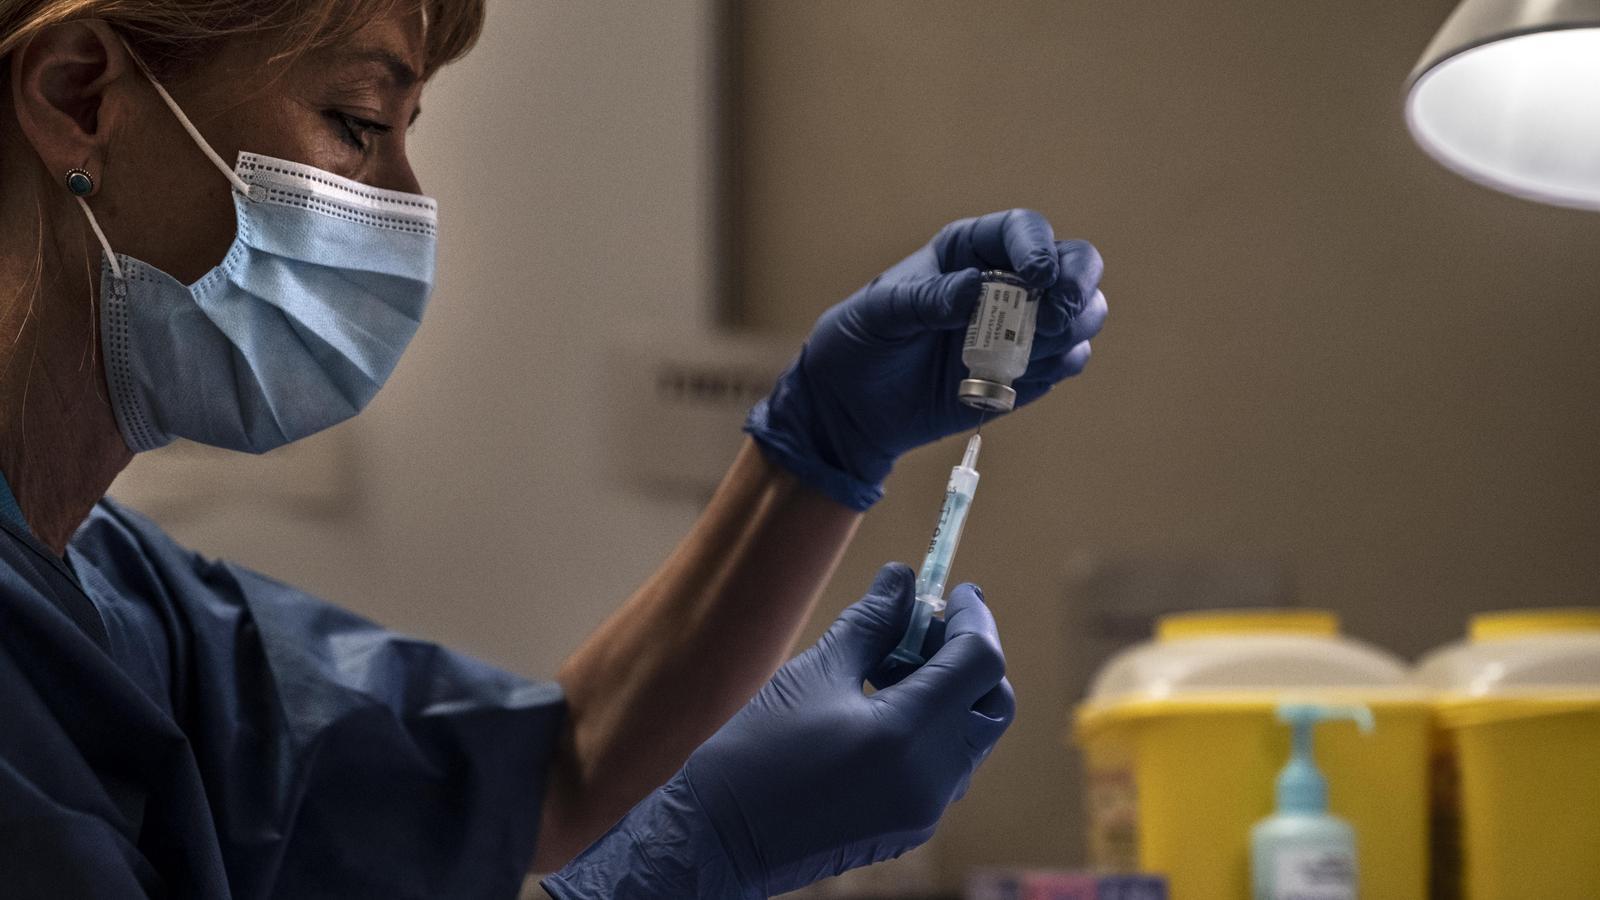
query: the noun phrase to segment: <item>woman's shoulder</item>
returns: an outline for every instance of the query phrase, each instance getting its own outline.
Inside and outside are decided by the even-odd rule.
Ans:
[[[71,548],[89,559],[99,560],[136,553],[146,556],[160,555],[192,561],[197,555],[170,536],[152,519],[107,495],[97,502],[70,542]]]
[[[69,543],[68,560],[87,592],[103,604],[132,598],[140,604],[165,608],[192,605],[220,592],[231,593],[236,589],[233,566],[223,561],[213,560],[183,545],[151,518],[107,496],[97,503]]]

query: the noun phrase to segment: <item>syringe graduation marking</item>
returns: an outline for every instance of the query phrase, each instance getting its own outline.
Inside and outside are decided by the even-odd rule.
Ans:
[[[891,654],[892,659],[917,665],[922,663],[921,647],[933,613],[942,610],[946,604],[944,594],[946,582],[979,478],[975,465],[981,445],[981,436],[974,434],[969,441],[961,463],[952,470],[940,516],[917,579],[915,605],[911,622],[901,643]]]

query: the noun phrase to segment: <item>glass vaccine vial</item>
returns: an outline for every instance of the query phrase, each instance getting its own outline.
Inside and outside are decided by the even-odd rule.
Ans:
[[[963,404],[992,412],[1004,412],[1015,408],[1016,394],[1012,384],[1027,368],[1034,336],[1040,293],[1028,288],[1020,277],[1010,272],[991,270],[983,272],[980,295],[965,337],[962,360],[969,370],[969,377],[959,383],[958,398]]]

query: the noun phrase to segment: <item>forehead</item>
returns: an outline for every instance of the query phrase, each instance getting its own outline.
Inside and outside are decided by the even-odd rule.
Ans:
[[[417,85],[426,69],[426,46],[424,17],[419,7],[406,8],[398,5],[385,14],[372,17],[358,26],[319,43],[295,60],[295,67],[309,73],[321,75],[360,72],[386,80],[394,87],[406,90]]]
[[[421,11],[413,4],[390,4],[359,22],[327,25],[318,33],[289,38],[278,32],[233,37],[208,48],[196,65],[176,73],[176,79],[187,83],[189,89],[200,96],[217,95],[218,100],[277,90],[340,83],[372,82],[384,87],[413,88],[420,73],[426,72],[426,38]]]
[[[348,4],[343,22],[328,22],[295,38],[280,30],[224,38],[199,52],[194,63],[163,74],[193,116],[228,115],[255,102],[271,98],[296,99],[303,103],[327,102],[336,95],[359,99],[370,108],[376,103],[401,103],[412,107],[409,119],[415,118],[424,80],[437,66],[460,56],[477,34],[472,22],[439,20],[437,29],[428,30],[420,0],[373,0]],[[359,16],[351,9],[367,7]]]

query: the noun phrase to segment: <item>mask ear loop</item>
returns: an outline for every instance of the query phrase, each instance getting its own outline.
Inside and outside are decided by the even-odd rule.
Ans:
[[[230,182],[235,190],[248,197],[250,193],[250,185],[246,182],[221,158],[204,138],[196,127],[168,92],[154,76],[140,57],[134,52],[125,39],[118,35],[135,65],[145,76],[162,100],[174,114],[181,125],[211,162]]]
[[[227,178],[234,189],[248,198],[250,194],[250,186],[215,151],[180,107],[122,36],[118,35],[130,58],[178,120],[180,124],[214,166]],[[78,195],[76,199],[104,252],[116,280],[123,280],[123,270],[102,229],[84,197]]]
[[[124,277],[122,269],[116,255],[113,251],[96,218],[83,197],[77,196],[75,198],[83,211],[95,236],[102,247],[115,279],[121,281]]]

